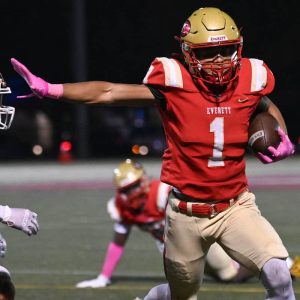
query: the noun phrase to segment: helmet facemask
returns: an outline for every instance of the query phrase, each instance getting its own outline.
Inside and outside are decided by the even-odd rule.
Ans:
[[[125,187],[118,190],[118,192],[126,206],[126,208],[132,212],[132,213],[139,214],[143,209],[147,198],[148,186],[146,178],[143,178]]]
[[[196,79],[201,81],[209,86],[220,87],[225,86],[236,79],[240,64],[242,48],[242,37],[233,19],[223,11],[213,7],[207,7],[196,10],[187,20],[182,28],[180,37],[177,37],[181,45],[181,49],[186,63],[192,76]]]
[[[6,106],[1,105],[0,108],[0,130],[5,130],[9,129],[11,125],[14,118],[15,110],[15,108],[14,107]]]
[[[240,64],[242,47],[240,42],[234,42],[220,43],[213,45],[193,45],[186,43],[182,43],[182,50],[183,52],[190,71],[193,77],[199,79],[205,83],[216,86],[221,86],[226,85],[235,79],[237,75]]]
[[[2,105],[3,97],[4,94],[10,94],[11,92],[10,88],[8,87],[7,86],[0,72],[0,130],[5,130],[9,129],[11,125],[14,118],[15,110],[15,108],[10,106],[6,106]]]

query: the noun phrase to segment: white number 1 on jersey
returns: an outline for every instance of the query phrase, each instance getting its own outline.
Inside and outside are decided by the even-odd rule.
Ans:
[[[224,117],[217,117],[211,122],[210,127],[210,132],[214,132],[214,142],[213,153],[212,157],[208,160],[208,167],[215,167],[224,166],[224,162],[222,154],[224,146]]]

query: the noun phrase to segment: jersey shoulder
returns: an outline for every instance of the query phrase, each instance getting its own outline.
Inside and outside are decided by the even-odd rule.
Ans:
[[[147,85],[152,85],[160,89],[169,89],[173,88],[180,89],[191,90],[195,89],[194,83],[190,74],[183,64],[178,60],[174,58],[160,57],[156,57],[153,61],[150,66],[146,75],[143,80],[143,83]]]
[[[241,62],[241,67],[239,77],[240,78],[239,82],[243,87],[243,89],[246,89],[246,93],[255,94],[257,93],[262,95],[266,95],[272,92],[274,88],[275,84],[275,80],[274,76],[272,72],[262,59],[261,60],[254,58],[243,58]]]

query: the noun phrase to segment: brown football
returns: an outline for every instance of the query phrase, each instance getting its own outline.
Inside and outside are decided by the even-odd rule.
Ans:
[[[269,154],[269,151],[266,149],[270,146],[277,148],[281,140],[278,134],[277,130],[279,125],[276,119],[270,114],[266,112],[262,112],[254,116],[250,121],[248,132],[249,136],[248,144],[254,153],[260,152],[264,154]]]

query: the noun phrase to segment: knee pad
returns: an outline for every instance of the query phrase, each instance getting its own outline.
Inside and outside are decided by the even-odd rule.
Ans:
[[[285,260],[281,259],[273,258],[266,262],[262,269],[261,276],[261,281],[267,291],[267,295],[266,299],[279,300],[284,300],[282,299],[290,300],[294,300],[295,298],[292,286],[292,282],[290,273]]]

